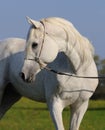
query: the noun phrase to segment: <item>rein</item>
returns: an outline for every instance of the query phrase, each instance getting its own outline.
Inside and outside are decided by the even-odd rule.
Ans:
[[[48,67],[45,67],[45,69],[54,73],[61,75],[72,76],[70,77],[80,78],[93,79],[105,79],[105,76],[99,76],[95,77],[83,76],[78,75],[70,73],[62,72],[52,69]]]
[[[62,75],[69,76],[77,78],[81,78],[90,79],[105,79],[105,76],[96,76],[98,77],[90,76],[82,76],[71,73],[62,72],[55,70],[50,67],[47,66],[47,64],[43,63],[39,58],[35,59],[37,58],[33,59],[24,59],[27,60],[31,60],[37,62],[39,65],[41,70],[44,69],[45,69],[56,74]]]

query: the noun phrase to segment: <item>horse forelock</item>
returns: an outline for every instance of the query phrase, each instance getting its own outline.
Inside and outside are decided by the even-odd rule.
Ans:
[[[81,60],[81,62],[82,62],[88,65],[90,63],[91,63],[92,58],[93,60],[94,53],[94,49],[92,45],[88,39],[80,34],[73,25],[73,24],[66,20],[62,18],[58,18],[52,17],[54,18],[48,18],[41,20],[44,22],[45,26],[49,23],[53,25],[60,26],[58,27],[62,28],[62,29],[65,33],[66,37],[65,39],[67,44],[68,44],[67,48],[69,52],[70,51],[73,49],[75,49],[77,52]],[[56,29],[55,31],[55,37],[56,35]],[[49,33],[51,32],[46,32]],[[70,53],[72,53],[71,51]]]

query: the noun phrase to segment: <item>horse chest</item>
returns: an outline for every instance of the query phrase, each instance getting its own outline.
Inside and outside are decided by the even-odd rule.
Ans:
[[[78,79],[72,77],[62,76],[64,77],[59,76],[61,77],[57,76],[60,78],[58,78],[59,82],[59,94],[62,100],[63,99],[69,99],[71,103],[78,99],[78,98],[80,95],[82,91],[81,92],[82,84],[82,80],[79,81]]]

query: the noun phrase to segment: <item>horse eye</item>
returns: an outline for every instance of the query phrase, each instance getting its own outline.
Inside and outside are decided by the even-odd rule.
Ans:
[[[32,44],[32,48],[34,49],[39,45],[37,43],[33,42]]]

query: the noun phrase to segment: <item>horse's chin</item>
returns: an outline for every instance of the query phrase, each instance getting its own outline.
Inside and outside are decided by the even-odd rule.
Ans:
[[[36,76],[41,70],[39,69],[34,73],[32,75],[32,73],[28,75],[27,75],[23,72],[22,71],[19,75],[23,81],[27,83],[31,83],[35,82]]]

